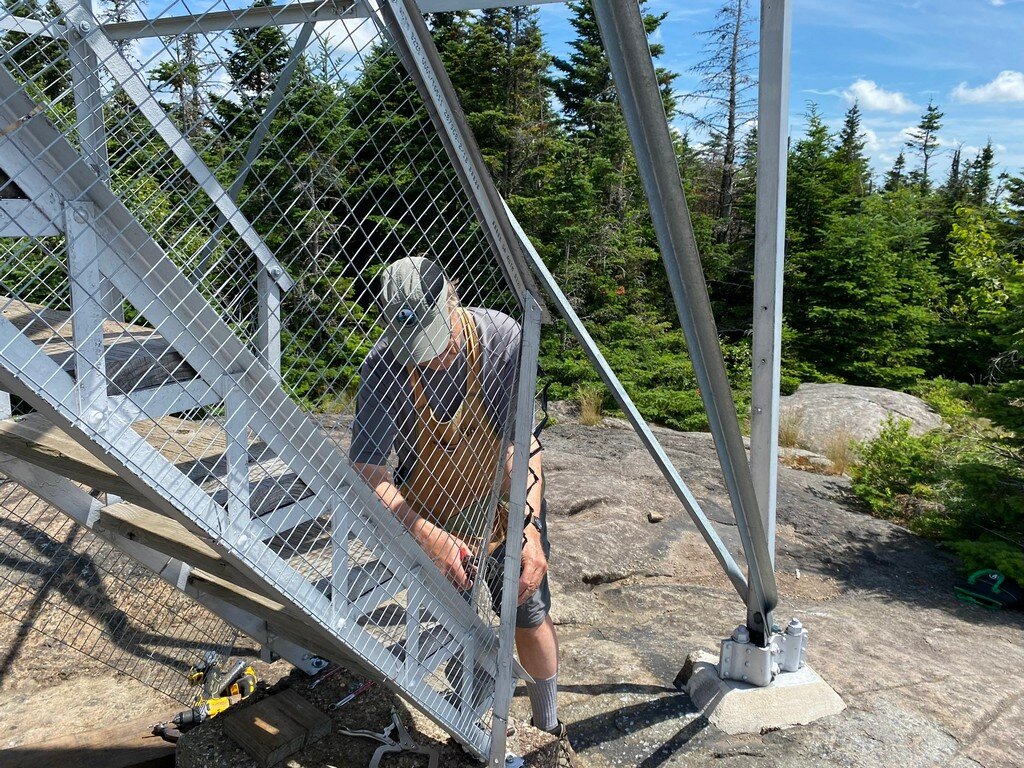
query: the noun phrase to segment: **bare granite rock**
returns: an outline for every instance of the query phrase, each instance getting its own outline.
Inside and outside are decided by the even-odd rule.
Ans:
[[[828,452],[833,441],[868,440],[877,437],[887,417],[911,420],[911,434],[919,435],[929,430],[941,428],[945,422],[922,400],[912,395],[880,388],[828,383],[808,383],[800,386],[796,393],[781,398],[780,418],[791,423],[797,432],[797,445],[821,453]]]
[[[610,417],[602,427],[586,427],[566,420],[543,434],[550,515],[552,607],[561,642],[560,709],[583,767],[672,768],[721,765],[809,768],[813,766],[999,768],[1020,767],[1024,744],[1024,616],[1019,612],[992,613],[955,601],[952,588],[957,579],[956,561],[942,549],[898,526],[867,516],[851,492],[847,478],[783,467],[780,472],[776,575],[782,602],[776,616],[781,623],[796,615],[810,632],[810,664],[846,701],[846,711],[803,727],[732,737],[713,727],[672,683],[690,652],[711,651],[745,617],[742,602],[645,451],[624,422]],[[740,563],[741,549],[710,436],[653,429]],[[252,768],[246,755],[220,737],[215,719],[182,740],[181,766]],[[373,744],[335,735],[284,763],[291,768],[366,766]],[[529,702],[521,685],[512,704],[519,735],[509,744],[533,765],[552,765],[551,743],[521,724],[529,718]],[[396,698],[378,685],[356,707],[335,713],[336,727],[383,727]],[[454,742],[419,713],[401,704],[400,712],[417,739],[441,747],[443,767],[475,764]],[[338,698],[359,681],[342,673],[306,695],[320,707]],[[649,522],[652,510],[664,518],[657,525]],[[388,765],[414,765],[402,757]],[[308,690],[300,677],[291,684]]]

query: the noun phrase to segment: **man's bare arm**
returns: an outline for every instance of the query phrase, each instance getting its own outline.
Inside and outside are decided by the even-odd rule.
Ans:
[[[539,529],[532,525],[527,525],[524,530],[524,539],[519,587],[518,604],[521,605],[528,600],[539,587],[548,569],[547,561],[543,548]],[[532,437],[527,478],[527,502],[526,513],[536,517],[540,516],[543,497],[543,452],[540,444],[536,437]],[[506,455],[506,468],[503,487],[507,493],[510,488],[515,449],[510,445]]]
[[[462,555],[470,549],[465,542],[436,525],[420,517],[405,500],[398,487],[394,484],[391,472],[384,466],[359,463],[354,463],[354,467],[390,511],[401,521],[450,581],[460,589],[468,589],[473,585],[462,566]]]

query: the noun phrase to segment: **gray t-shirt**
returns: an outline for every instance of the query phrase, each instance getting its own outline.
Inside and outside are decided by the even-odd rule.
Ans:
[[[415,418],[410,381],[406,366],[396,360],[382,341],[378,341],[367,355],[360,369],[361,376],[349,456],[352,462],[382,466],[387,464],[392,450],[396,452],[398,463],[396,482],[400,482],[415,462]],[[520,324],[507,315],[496,310],[467,308],[476,326],[481,352],[482,391],[488,411],[503,438],[510,439],[515,407],[515,394],[521,334]],[[420,367],[420,378],[430,407],[438,418],[449,419],[455,414],[465,398],[467,365],[464,339],[461,353],[449,368],[436,370]]]

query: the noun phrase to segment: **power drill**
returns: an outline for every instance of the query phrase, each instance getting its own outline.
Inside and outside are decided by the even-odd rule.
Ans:
[[[188,676],[189,684],[201,688],[195,695],[192,707],[179,713],[168,723],[162,723],[154,726],[154,732],[171,741],[176,741],[181,732],[220,714],[231,706],[252,695],[256,688],[258,679],[254,668],[241,659],[237,661],[222,674],[216,665],[214,657],[209,656],[191,669]]]

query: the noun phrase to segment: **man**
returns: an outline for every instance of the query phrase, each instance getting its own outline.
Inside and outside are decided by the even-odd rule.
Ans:
[[[501,504],[490,543],[477,539],[500,462],[504,464],[503,492],[508,493],[512,462],[511,437],[521,330],[515,319],[495,310],[460,307],[452,286],[436,263],[421,256],[397,260],[381,273],[378,302],[385,332],[362,363],[350,458],[357,470],[458,590],[470,590],[477,569],[472,562],[502,562],[506,507]],[[534,439],[529,461],[530,477],[516,620],[516,644],[520,662],[535,682],[527,685],[535,727],[557,734],[569,753],[556,706],[558,651],[556,631],[549,615],[550,597],[546,574],[548,552],[541,449]],[[486,578],[496,611],[501,606],[501,574]],[[387,466],[392,450],[398,458],[394,474]]]

